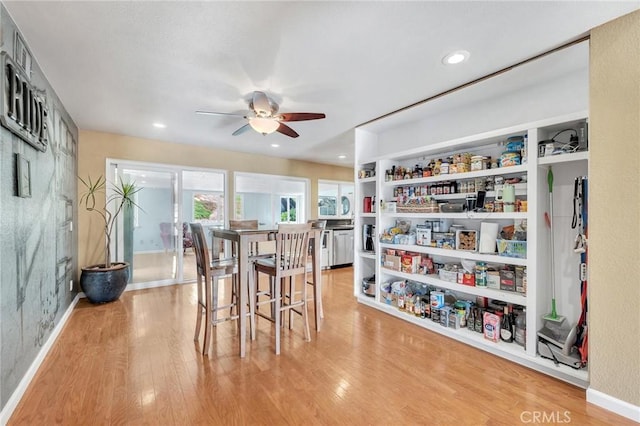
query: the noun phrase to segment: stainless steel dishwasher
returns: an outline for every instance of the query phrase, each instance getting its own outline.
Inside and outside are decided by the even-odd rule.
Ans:
[[[333,245],[332,249],[333,253],[332,257],[331,266],[338,266],[352,264],[354,260],[354,229],[335,229],[333,232]]]

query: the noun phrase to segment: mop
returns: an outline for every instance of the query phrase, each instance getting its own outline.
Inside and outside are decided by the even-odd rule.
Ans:
[[[555,268],[554,245],[553,213],[553,181],[554,179],[551,165],[548,170],[547,179],[549,191],[549,214],[546,218],[550,229],[550,254],[551,258],[550,262],[551,266],[551,290],[552,294],[551,305],[551,312],[544,316],[543,319],[553,321],[559,323],[563,323],[565,317],[557,314],[556,304],[555,281]]]
[[[576,344],[578,330],[577,326],[567,327],[563,325],[565,317],[557,314],[555,288],[554,250],[553,211],[553,174],[550,166],[547,177],[550,196],[550,200],[549,215],[545,214],[545,218],[550,229],[551,239],[550,243],[551,267],[551,279],[552,301],[551,312],[543,317],[545,321],[544,327],[537,332],[538,338],[537,349],[539,354],[544,358],[552,359],[556,365],[563,364],[579,370],[585,365],[582,360]]]

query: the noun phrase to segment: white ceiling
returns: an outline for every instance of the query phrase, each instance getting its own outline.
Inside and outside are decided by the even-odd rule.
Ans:
[[[640,1],[455,2],[451,1],[406,2],[185,2],[171,1],[119,2],[76,1],[70,2],[3,1],[45,74],[80,129],[103,131],[146,138],[348,166],[353,164],[353,129],[357,125],[475,79],[538,54],[587,34],[591,28],[639,8]],[[195,115],[196,110],[241,113],[247,111],[247,101],[254,90],[263,90],[280,103],[280,112],[325,112],[325,120],[289,123],[301,136],[294,140],[278,133],[264,136],[250,131],[234,137],[231,133],[246,123],[242,118]],[[466,63],[447,67],[440,61],[447,53],[463,48],[472,54]],[[154,121],[166,123],[166,129],[153,128]]]

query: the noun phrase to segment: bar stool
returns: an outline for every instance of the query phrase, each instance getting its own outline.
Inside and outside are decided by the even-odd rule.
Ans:
[[[305,340],[310,341],[310,336],[307,306],[307,260],[309,245],[309,235],[311,231],[311,224],[280,224],[275,238],[276,246],[276,252],[273,258],[259,259],[255,261],[255,282],[257,287],[260,272],[269,276],[271,296],[268,300],[259,302],[255,296],[251,301],[256,304],[254,311],[256,315],[266,318],[274,323],[276,330],[275,354],[280,354],[281,329],[282,323],[281,319],[284,312],[295,312],[301,315],[304,323],[304,334]],[[271,303],[273,308],[272,315],[266,316],[259,312],[258,304]],[[300,291],[296,291],[296,283],[295,276],[302,275],[302,287]],[[289,282],[288,298],[284,298],[287,278]],[[300,293],[300,299],[295,298]]]
[[[237,277],[238,269],[236,258],[220,259],[220,252],[221,244],[215,241],[212,242],[212,253],[210,257],[202,225],[198,223],[190,223],[196,257],[197,281],[197,314],[194,340],[198,341],[201,328],[202,319],[204,315],[205,321],[204,335],[202,347],[202,354],[207,355],[211,345],[211,328],[221,322],[238,319],[238,315],[233,315],[233,308],[237,305],[238,296],[238,281]],[[219,305],[219,279],[231,276],[231,303],[223,305]],[[219,312],[228,308],[228,315],[219,316]]]
[[[315,253],[315,244],[310,242],[309,247],[309,254],[312,264],[312,279],[306,283],[312,286],[312,290],[313,298],[309,298],[308,301],[313,301],[314,305],[314,316],[316,331],[320,331],[320,322],[324,317],[322,298],[322,287],[321,282],[315,283],[315,261],[315,256],[320,256],[322,253]],[[317,230],[315,238],[322,238],[322,233],[326,226],[327,220],[309,220],[306,222],[312,224],[312,230]]]

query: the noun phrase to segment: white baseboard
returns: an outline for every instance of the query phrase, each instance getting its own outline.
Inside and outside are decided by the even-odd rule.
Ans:
[[[640,424],[640,407],[613,397],[609,395],[591,388],[588,388],[586,392],[586,400],[590,403],[627,418]]]
[[[173,285],[179,284],[189,284],[195,282],[195,278],[194,280],[178,283],[174,281],[164,280],[166,281],[155,281],[139,283],[132,283],[127,285],[124,291],[126,292],[129,291],[139,290],[152,288],[156,288]],[[86,295],[82,292],[78,294],[80,298],[86,298]]]
[[[53,345],[64,327],[79,299],[79,294],[77,294],[45,343],[41,348],[38,354],[23,377],[4,407],[0,413],[0,425],[6,425],[29,385]]]

